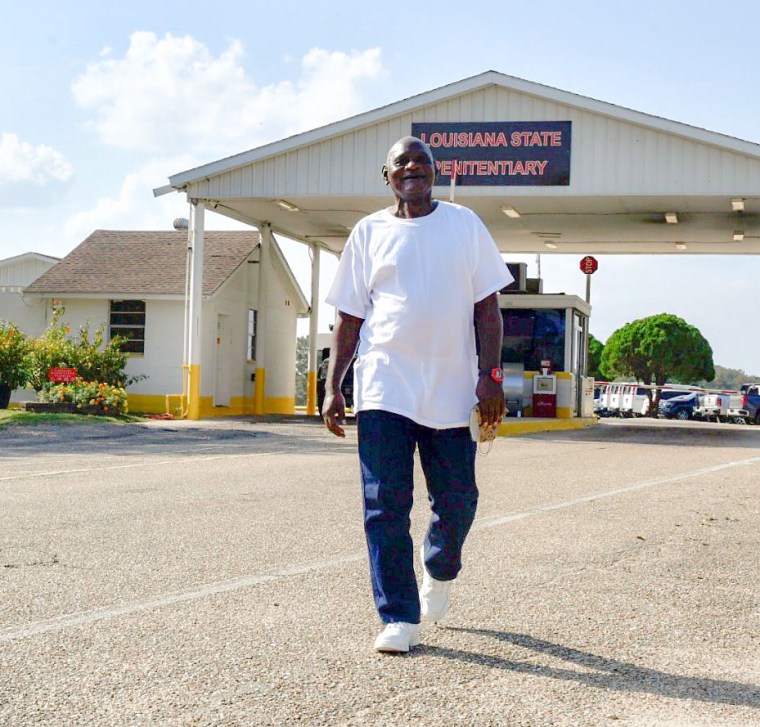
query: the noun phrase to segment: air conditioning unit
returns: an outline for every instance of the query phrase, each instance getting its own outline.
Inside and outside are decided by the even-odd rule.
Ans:
[[[527,277],[527,263],[505,263],[508,269],[514,279],[513,282],[499,291],[501,294],[518,293],[526,293]]]
[[[543,283],[542,279],[536,278],[527,278],[526,285],[526,291],[528,294],[539,295],[543,293]]]

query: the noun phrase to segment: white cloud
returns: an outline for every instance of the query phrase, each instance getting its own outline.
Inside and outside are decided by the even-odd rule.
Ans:
[[[60,190],[61,186],[73,177],[73,167],[58,150],[46,145],[33,145],[20,139],[15,133],[3,133],[0,137],[0,186],[2,206],[32,207],[45,203]]]
[[[205,45],[190,36],[179,37],[168,35],[161,39],[151,32],[134,32],[125,56],[118,58],[111,54],[89,64],[85,72],[71,86],[78,106],[95,113],[91,125],[103,143],[120,148],[135,150],[174,152],[191,149],[196,153],[233,153],[359,112],[372,85],[381,82],[385,76],[379,48],[347,53],[313,49],[302,58],[299,79],[259,86],[249,77],[243,64],[244,50],[241,42],[233,41],[226,50],[215,57]]]
[[[185,195],[173,193],[154,198],[152,192],[155,182],[166,176],[166,169],[179,169],[192,167],[195,162],[190,156],[156,160],[126,175],[117,196],[104,196],[94,201],[91,207],[72,215],[64,221],[61,230],[65,242],[72,246],[78,244],[96,229],[145,230],[161,230],[170,229],[174,218],[188,217],[189,211]],[[234,220],[210,213],[205,226],[209,229],[251,229]]]

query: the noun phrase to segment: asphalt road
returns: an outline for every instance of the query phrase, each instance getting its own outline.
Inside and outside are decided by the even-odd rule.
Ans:
[[[687,727],[760,724],[760,427],[679,422],[607,421],[592,429],[501,439],[478,462],[481,503],[445,627],[424,626],[422,646],[405,656],[377,655],[370,646],[380,626],[371,601],[361,519],[354,427],[344,442],[306,420],[174,423],[0,429],[0,725],[534,725],[683,725]],[[428,517],[421,478],[412,522],[419,543]]]

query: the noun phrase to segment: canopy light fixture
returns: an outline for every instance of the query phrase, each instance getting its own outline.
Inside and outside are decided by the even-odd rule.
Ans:
[[[677,214],[674,212],[669,212],[665,213],[665,219],[668,224],[677,224],[678,222]]]
[[[744,232],[742,231],[734,231],[733,236],[733,241],[743,241],[744,239]]]
[[[744,212],[744,204],[745,200],[742,198],[733,198],[731,201],[732,210],[736,212]]]
[[[521,215],[519,211],[510,206],[506,206],[501,208],[504,214],[511,218],[519,218]]]
[[[295,212],[299,211],[299,207],[295,205],[284,200],[280,199],[281,200],[276,200],[276,204],[283,209],[291,212]]]
[[[549,249],[557,249],[558,247],[557,243],[549,241],[544,241],[544,245]]]
[[[676,241],[675,246],[678,250],[686,250],[687,246],[685,242],[677,242]]]

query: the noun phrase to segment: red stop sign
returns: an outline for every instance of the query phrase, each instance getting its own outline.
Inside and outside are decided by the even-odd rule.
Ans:
[[[580,262],[580,269],[584,274],[589,275],[593,274],[598,268],[598,261],[592,256],[585,256]]]

